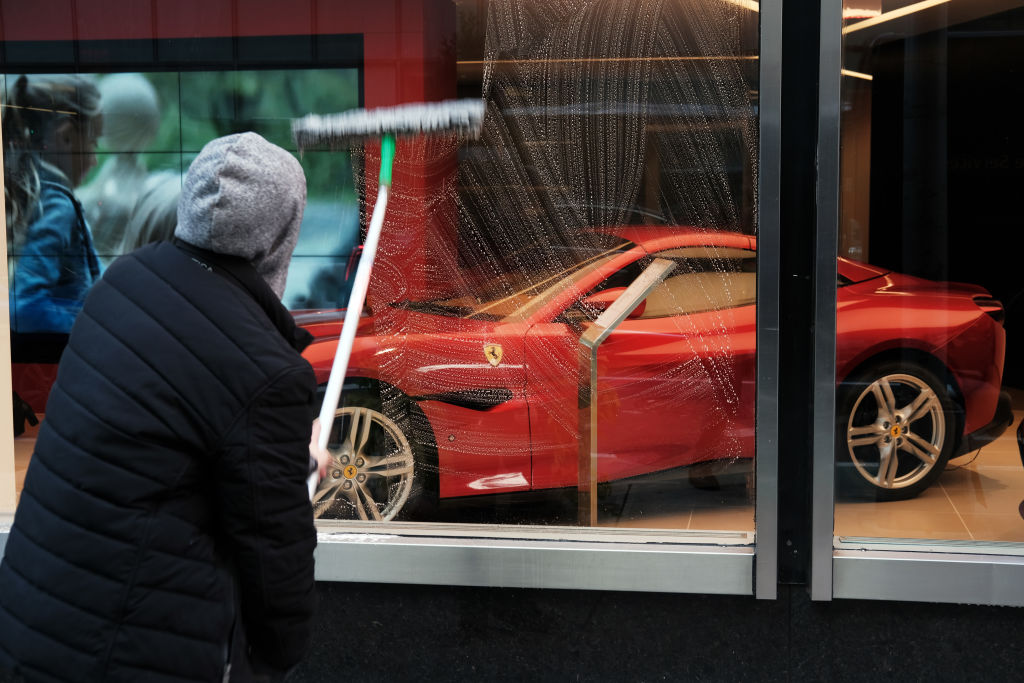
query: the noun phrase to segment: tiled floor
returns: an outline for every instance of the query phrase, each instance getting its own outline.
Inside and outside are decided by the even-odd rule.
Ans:
[[[1013,391],[1015,420],[1012,426],[999,439],[977,452],[953,460],[936,484],[915,499],[896,503],[841,502],[836,505],[835,533],[840,536],[1024,542],[1024,520],[1021,507],[1024,500],[1024,469],[1015,439],[1015,431],[1024,414],[1024,391]]]
[[[685,472],[670,475],[659,481],[644,481],[612,484],[609,494],[602,498],[599,507],[599,523],[603,526],[656,529],[754,531],[753,503],[747,484],[747,477],[742,474],[717,477],[717,488],[708,488],[709,482],[696,482],[703,488],[697,488]]]
[[[1024,542],[1024,472],[1014,433],[1024,414],[1024,390],[1012,390],[1015,422],[999,439],[982,449],[951,461],[937,483],[913,500],[894,502],[840,501],[836,503],[834,528],[836,536],[1008,542]],[[753,504],[748,500],[742,478],[724,479],[718,491],[698,490],[688,485],[685,476],[675,481],[614,486],[613,495],[623,500],[617,507],[610,499],[603,502],[601,525],[639,528],[754,531]]]
[[[914,500],[885,503],[839,501],[835,510],[835,533],[842,537],[881,537],[886,538],[1024,542],[1024,521],[1020,510],[1024,494],[1024,469],[1016,446],[1014,429],[1024,416],[1024,391],[1014,391],[1015,421],[1002,437],[980,451],[954,460],[936,484]],[[754,510],[747,477],[742,473],[718,477],[717,487],[707,480],[692,481],[686,472],[675,472],[652,481],[620,482],[602,489],[599,501],[599,524],[603,526],[645,529],[754,531]],[[575,523],[575,504],[573,492],[553,492],[543,497],[515,497],[507,500],[492,496],[445,503],[438,515],[438,521],[512,524],[571,525]],[[19,494],[35,438],[34,428],[15,440],[16,483]]]

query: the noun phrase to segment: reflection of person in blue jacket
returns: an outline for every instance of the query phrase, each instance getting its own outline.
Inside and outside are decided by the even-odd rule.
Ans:
[[[8,252],[12,268],[10,287],[11,329],[13,333],[68,333],[88,291],[99,276],[99,263],[81,205],[72,192],[96,163],[95,146],[102,124],[97,87],[87,78],[74,75],[20,76],[8,91],[3,123]]]

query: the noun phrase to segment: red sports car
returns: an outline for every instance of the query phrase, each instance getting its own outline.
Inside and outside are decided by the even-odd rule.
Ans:
[[[531,264],[499,277],[470,272],[462,294],[390,303],[361,321],[334,430],[334,464],[315,497],[318,515],[381,519],[409,516],[441,498],[576,486],[578,480],[579,340],[582,332],[656,258],[671,260],[675,267],[600,347],[598,366],[598,479],[608,481],[712,461],[749,459],[754,456],[756,238],[738,233],[639,226],[600,233],[588,252],[570,251],[527,260]],[[838,259],[838,446],[852,485],[881,499],[911,498],[933,482],[951,456],[977,448],[1003,431],[1010,422],[1009,399],[1000,389],[1005,342],[1001,305],[980,287],[923,280],[844,259]],[[327,382],[341,318],[311,313],[298,318],[319,339],[304,352],[322,382]]]

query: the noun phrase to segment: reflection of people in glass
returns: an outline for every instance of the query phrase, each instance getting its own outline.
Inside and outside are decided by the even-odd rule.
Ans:
[[[115,153],[104,162],[91,182],[79,189],[78,193],[92,231],[96,250],[102,262],[106,265],[122,252],[120,248],[129,222],[147,182],[147,168],[141,156],[156,136],[160,125],[160,111],[156,91],[143,75],[135,73],[123,73],[106,76],[99,81],[98,86],[102,96],[104,125],[103,136],[104,148]]]
[[[10,292],[11,328],[15,333],[68,333],[86,294],[100,274],[99,263],[81,205],[72,192],[96,163],[95,146],[102,124],[99,91],[88,78],[75,75],[20,76],[9,90],[3,123],[8,252],[13,261]]]
[[[118,253],[127,253],[153,242],[171,239],[177,222],[177,206],[181,189],[181,178],[176,172],[162,171],[151,174],[145,178],[124,230]]]

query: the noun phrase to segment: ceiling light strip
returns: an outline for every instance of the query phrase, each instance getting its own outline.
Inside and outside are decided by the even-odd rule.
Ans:
[[[844,35],[890,21],[947,3],[951,0],[924,0],[899,9],[883,13],[875,17],[854,23],[843,28],[842,32]]]
[[[841,69],[841,75],[856,78],[869,81],[874,80],[872,75],[847,69]]]

